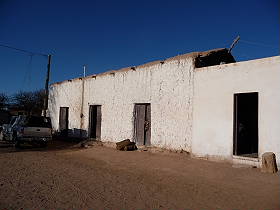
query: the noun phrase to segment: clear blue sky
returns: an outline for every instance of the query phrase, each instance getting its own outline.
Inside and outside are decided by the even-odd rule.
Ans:
[[[92,74],[114,69],[140,64],[158,59],[162,59],[184,53],[195,51],[202,51],[215,48],[229,47],[236,36],[240,34],[242,42],[238,43],[232,53],[238,61],[260,58],[279,55],[280,37],[279,28],[279,0],[168,0],[93,0],[89,1],[53,0],[0,0],[0,43],[31,51],[53,54],[51,82],[55,82],[81,76],[83,63],[87,65],[87,74]],[[8,49],[0,47],[0,92],[11,94],[21,90],[34,90],[44,87],[47,59],[39,56],[33,56],[31,60],[29,55]]]

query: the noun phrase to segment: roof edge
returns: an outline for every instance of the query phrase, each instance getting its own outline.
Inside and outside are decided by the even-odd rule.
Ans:
[[[70,82],[78,80],[93,78],[95,78],[101,76],[123,72],[130,71],[135,71],[136,68],[145,68],[153,66],[160,64],[162,64],[166,62],[170,62],[176,60],[180,60],[189,58],[194,59],[199,56],[206,56],[211,53],[214,52],[229,50],[226,48],[217,48],[215,49],[208,50],[206,51],[196,52],[192,52],[183,54],[179,54],[179,55],[167,58],[163,60],[157,60],[149,62],[135,66],[121,68],[117,70],[109,70],[101,73],[89,75],[85,77],[78,77],[71,79],[65,80],[58,82],[52,83],[51,86],[56,85],[58,85],[66,82]]]

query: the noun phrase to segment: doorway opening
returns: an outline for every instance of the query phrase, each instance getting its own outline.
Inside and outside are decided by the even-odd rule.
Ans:
[[[242,93],[234,94],[234,132],[233,153],[234,155],[254,158],[258,158],[258,95],[257,91],[252,93]]]
[[[143,145],[149,146],[151,143],[151,108],[150,104],[135,104],[134,111],[134,137],[136,144],[140,146]]]
[[[59,120],[59,127],[60,135],[64,137],[67,137],[68,136],[69,122],[69,107],[60,107]]]
[[[96,140],[100,140],[101,138],[101,116],[102,118],[101,111],[101,105],[90,105],[89,108],[89,138],[95,139]]]

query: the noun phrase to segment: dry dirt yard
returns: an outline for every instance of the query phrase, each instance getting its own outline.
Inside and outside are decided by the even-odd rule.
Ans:
[[[280,209],[280,183],[279,174],[262,174],[259,169],[251,168],[234,168],[228,163],[221,163],[192,159],[188,155],[174,153],[166,154],[134,151],[130,152],[117,151],[114,149],[97,145],[86,149],[73,148],[71,143],[62,145],[55,143],[46,149],[27,149],[17,150],[4,144],[0,144],[0,209],[19,209],[38,210],[43,209],[52,210],[56,209],[95,210],[103,209],[110,210],[140,210],[144,209],[193,210],[239,210],[243,209],[250,210],[273,210]]]

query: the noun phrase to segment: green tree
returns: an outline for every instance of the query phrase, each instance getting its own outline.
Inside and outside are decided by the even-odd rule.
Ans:
[[[33,113],[39,113],[43,110],[43,106],[45,94],[43,90],[39,90],[35,91],[21,91],[13,95],[13,104],[20,109],[24,110],[30,114]]]

